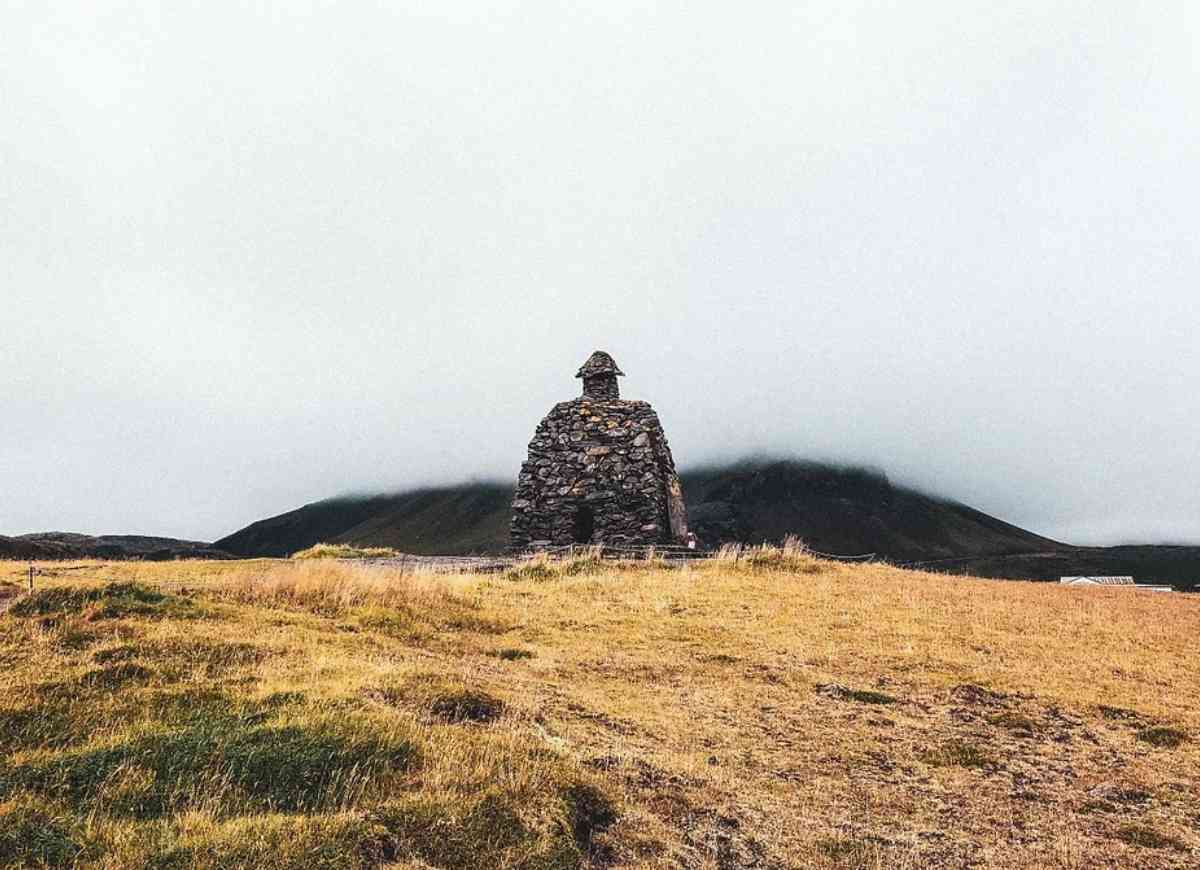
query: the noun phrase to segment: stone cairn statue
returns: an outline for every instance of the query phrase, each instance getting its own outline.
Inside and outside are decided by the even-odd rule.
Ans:
[[[620,399],[617,377],[624,376],[609,353],[596,350],[575,375],[583,380],[583,397],[557,404],[538,426],[521,470],[513,506],[510,539],[512,550],[576,544],[645,545],[683,542],[688,539],[687,519],[680,482],[666,438],[657,415],[647,402]]]

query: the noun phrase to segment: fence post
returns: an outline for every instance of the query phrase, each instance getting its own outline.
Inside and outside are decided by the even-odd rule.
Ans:
[[[28,566],[28,591],[31,595],[34,590],[34,579],[35,569],[32,563]]]

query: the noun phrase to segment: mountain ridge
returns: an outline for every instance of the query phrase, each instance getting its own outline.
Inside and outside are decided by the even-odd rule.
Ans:
[[[206,542],[142,535],[120,534],[92,535],[68,532],[42,532],[15,536],[0,535],[0,558],[38,560],[52,560],[94,558],[164,560],[183,558],[230,559],[232,555]]]
[[[796,534],[817,552],[846,556],[872,554],[878,559],[933,571],[1010,579],[1055,580],[1064,575],[1129,574],[1144,582],[1167,583],[1183,588],[1200,588],[1200,547],[1184,545],[1123,545],[1111,547],[1080,547],[1050,539],[958,502],[892,483],[882,470],[790,459],[750,459],[727,465],[696,468],[681,474],[691,525],[703,545],[775,543]],[[94,558],[163,560],[185,558],[285,557],[320,542],[389,548],[418,555],[496,554],[506,550],[513,486],[491,480],[446,486],[430,486],[394,493],[335,496],[260,520],[212,543],[136,535],[88,535],[54,532],[0,538],[0,558],[61,560]]]
[[[705,546],[714,547],[724,542],[771,543],[796,534],[816,551],[837,555],[873,554],[880,559],[944,572],[1014,579],[1055,580],[1066,574],[1133,574],[1141,580],[1192,587],[1200,574],[1200,547],[1166,546],[1077,547],[1029,531],[954,500],[895,485],[879,470],[808,461],[779,459],[751,459],[723,466],[702,467],[681,473],[691,526]],[[415,554],[485,554],[505,551],[513,486],[496,482],[478,482],[388,494],[337,497],[320,501],[250,524],[213,545],[240,556],[285,556],[319,542],[388,547]]]

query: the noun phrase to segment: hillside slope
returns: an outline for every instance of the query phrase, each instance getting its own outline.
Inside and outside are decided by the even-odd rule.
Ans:
[[[220,559],[229,557],[227,553],[204,542],[138,535],[105,535],[95,536],[75,533],[49,532],[10,537],[0,535],[0,559],[82,559],[86,558],[168,560],[178,558]]]
[[[283,557],[320,542],[389,547],[411,553],[448,555],[501,552],[507,544],[508,523],[512,489],[498,484],[485,483],[455,487],[429,488],[400,494],[323,500],[253,524],[216,542],[214,546],[234,555]]]
[[[820,552],[842,555],[874,554],[880,559],[944,572],[1002,578],[1052,580],[1068,574],[1118,574],[1195,589],[1200,578],[1200,547],[1166,546],[1077,547],[1040,536],[962,504],[894,485],[880,472],[800,461],[758,461],[685,472],[682,476],[691,525],[703,544],[776,542],[795,534]],[[238,556],[286,556],[319,542],[391,547],[408,553],[449,555],[502,552],[506,545],[512,488],[498,483],[480,483],[395,494],[322,501],[255,523],[213,545]]]
[[[767,463],[750,463],[689,473],[684,480],[691,526],[705,543],[712,545],[721,541],[778,542],[791,533],[800,536],[815,550],[842,555],[872,553],[894,560],[915,560],[1007,554],[1058,549],[1062,545],[958,503],[928,496],[893,484],[881,472],[811,463],[778,461]]]
[[[789,534],[799,535],[820,551],[842,554],[874,552],[896,560],[936,559],[1053,550],[1061,545],[969,508],[893,485],[881,473],[810,463],[783,462],[747,463],[683,474],[683,483],[693,530],[708,547],[727,541],[752,543],[780,541]],[[320,541],[370,546],[388,546],[414,553],[498,553],[506,547],[512,488],[498,484],[483,483],[367,498],[326,500],[256,523],[217,542],[215,546],[240,556],[284,556]]]

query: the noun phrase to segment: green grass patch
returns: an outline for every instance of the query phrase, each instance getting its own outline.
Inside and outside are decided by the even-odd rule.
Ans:
[[[439,868],[475,868],[485,870],[575,870],[592,848],[592,837],[616,818],[605,800],[604,825],[588,824],[577,826],[575,786],[565,788],[557,802],[541,808],[521,805],[495,788],[472,799],[453,801],[413,795],[392,798],[367,811],[304,816],[269,814],[199,825],[146,862],[155,870],[181,870],[268,866],[288,870],[323,870],[371,868],[386,864],[412,862]]]
[[[351,611],[348,615],[355,627],[374,631],[387,636],[410,642],[418,642],[429,639],[433,633],[432,627],[429,623],[429,614],[419,613],[413,608],[402,606],[385,607],[381,606],[364,606]]]
[[[183,688],[173,685],[162,689],[143,692],[127,700],[125,716],[126,721],[151,727],[156,726],[225,730],[238,728],[243,723],[262,719],[274,709],[271,705],[238,696],[213,686],[204,686]]]
[[[1103,718],[1110,721],[1134,721],[1141,718],[1140,714],[1133,710],[1119,707],[1100,704],[1097,708]]]
[[[853,689],[836,683],[820,684],[814,687],[816,694],[833,699],[873,705],[890,705],[898,703],[898,699],[885,693],[872,690]]]
[[[153,855],[147,863],[149,870],[223,870],[227,868],[275,868],[279,870],[359,870],[378,867],[393,854],[390,834],[383,826],[364,817],[362,813],[343,813],[304,816],[268,814],[207,824],[183,834],[176,843]]]
[[[153,678],[153,672],[144,666],[131,662],[121,662],[90,670],[80,678],[80,684],[87,688],[95,688],[112,691],[117,690],[131,683],[144,683]]]
[[[36,703],[28,707],[19,709],[0,709],[0,751],[7,753],[29,749],[57,748],[87,740],[87,720],[73,714],[71,710],[52,704]]]
[[[1155,726],[1139,730],[1136,735],[1137,739],[1158,748],[1176,748],[1188,740],[1187,734],[1178,729],[1160,726]]]
[[[511,581],[523,581],[542,582],[555,580],[561,577],[562,573],[558,566],[548,560],[535,557],[505,571],[504,578]]]
[[[503,795],[494,792],[461,808],[444,802],[421,797],[389,801],[373,813],[390,835],[389,845],[395,858],[423,860],[437,867],[497,866],[493,857],[490,863],[486,856],[507,853],[534,838],[514,807]],[[579,857],[572,842],[561,837],[549,837],[548,849],[537,850],[543,855],[560,852],[565,845],[570,859],[562,863],[552,862],[541,865],[569,867],[578,863]],[[533,861],[524,866],[538,866]]]
[[[50,798],[65,800],[82,807],[103,807],[109,814],[148,818],[194,806],[215,798],[251,809],[292,812],[328,809],[356,796],[364,783],[379,774],[407,770],[416,762],[416,747],[394,729],[365,729],[343,719],[343,728],[315,725],[264,726],[228,729],[211,727],[207,722],[172,731],[147,733],[104,746],[72,750],[6,768],[0,786],[6,790],[19,786]],[[130,771],[138,773],[130,785]]]
[[[473,689],[457,689],[435,693],[429,702],[429,712],[435,717],[445,722],[458,723],[466,722],[487,723],[497,720],[505,710],[504,702],[482,691]]]
[[[589,548],[576,554],[553,557],[545,553],[539,553],[507,570],[504,575],[507,580],[540,582],[557,580],[562,578],[586,576],[614,570],[627,570],[638,563],[626,561],[608,560],[603,559],[598,548]]]
[[[0,803],[0,867],[63,867],[76,860],[84,850],[72,830],[73,826],[65,815],[51,812],[27,798]]]
[[[69,653],[85,650],[103,640],[103,635],[95,623],[88,621],[83,615],[73,614],[62,616],[46,616],[30,621],[49,643],[54,650]]]
[[[261,702],[263,706],[269,709],[273,709],[290,705],[303,703],[307,697],[303,692],[295,691],[279,691],[270,694],[264,697]]]
[[[508,647],[489,652],[488,654],[503,661],[512,661],[525,660],[533,658],[535,654],[529,650],[520,648]]]
[[[986,718],[988,723],[995,726],[1020,735],[1034,735],[1039,729],[1037,723],[1029,717],[1016,712],[1007,711]]]
[[[438,631],[486,634],[502,634],[512,629],[510,625],[498,619],[483,615],[468,601],[449,597],[436,608],[419,608],[405,604],[385,606],[374,605],[355,608],[348,614],[356,627],[369,630],[412,643],[427,641]]]
[[[826,837],[816,841],[815,845],[818,852],[835,862],[853,861],[864,857],[866,844],[862,841],[846,837]]]
[[[789,553],[775,547],[762,547],[749,550],[736,564],[740,567],[754,571],[769,571],[794,574],[812,574],[821,573],[824,569],[822,563],[811,556]]]
[[[202,664],[207,671],[215,674],[233,668],[260,664],[272,652],[256,644],[244,642],[219,642],[190,638],[180,638],[163,641],[153,640],[143,640],[97,650],[91,656],[98,665],[139,659],[186,665],[190,668]]]
[[[276,708],[270,704],[236,697],[214,687],[144,687],[144,679],[154,678],[137,671],[124,670],[128,665],[124,664],[90,672],[81,680],[32,685],[5,700],[9,706],[0,709],[0,751],[8,753],[24,750],[56,750],[88,743],[98,735],[115,730],[188,727],[219,729],[237,728],[243,722],[264,718]]]
[[[936,767],[956,766],[966,768],[982,768],[994,766],[996,761],[977,745],[961,739],[951,739],[923,751],[918,756],[924,763]]]
[[[20,618],[55,616],[82,614],[89,621],[123,618],[133,616],[160,617],[179,617],[195,615],[196,609],[190,600],[177,596],[166,594],[137,583],[121,582],[93,588],[61,587],[40,590],[20,600],[10,608],[9,613]]]
[[[531,870],[564,870],[579,867],[585,856],[593,851],[596,837],[617,821],[617,810],[603,793],[590,784],[575,782],[562,786],[556,803],[544,808],[540,826],[530,826],[528,809],[503,792],[494,788],[466,806],[421,798],[404,798],[388,802],[372,815],[389,832],[391,859],[419,859],[440,868],[490,868],[513,867]]]
[[[440,721],[453,724],[468,723],[490,723],[500,718],[507,707],[504,701],[476,687],[433,675],[417,674],[398,682],[389,683],[363,692],[367,698],[383,705],[409,708],[417,712],[422,712]]]

